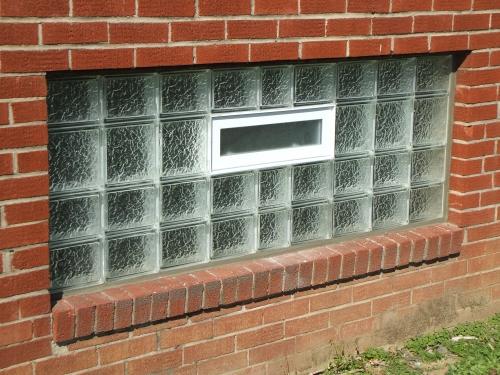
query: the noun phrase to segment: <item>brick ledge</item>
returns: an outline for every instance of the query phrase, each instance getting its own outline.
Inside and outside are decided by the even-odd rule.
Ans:
[[[54,341],[61,343],[154,322],[197,312],[278,295],[300,289],[305,289],[337,281],[449,257],[460,252],[463,239],[463,230],[449,223],[424,226],[409,230],[389,232],[385,234],[273,256],[266,258],[219,266],[180,275],[159,277],[154,280],[106,289],[101,292],[64,297],[52,308]]]

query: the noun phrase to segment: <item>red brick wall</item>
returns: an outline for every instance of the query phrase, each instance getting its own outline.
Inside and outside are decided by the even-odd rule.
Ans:
[[[495,0],[73,0],[0,0],[0,374],[52,374],[73,372],[119,374],[150,373],[174,368],[181,373],[217,374],[242,368],[240,373],[273,374],[304,371],[324,365],[331,351],[330,341],[359,341],[360,345],[376,338],[386,343],[416,332],[406,326],[422,329],[500,309],[500,4]],[[458,257],[442,256],[450,234],[434,237],[433,231],[421,231],[427,253],[436,246],[436,256],[409,266],[407,261],[391,272],[338,281],[340,276],[312,283],[325,259],[312,254],[311,282],[269,293],[273,273],[259,271],[247,264],[244,272],[236,277],[238,288],[249,277],[248,295],[228,307],[204,306],[211,284],[220,294],[230,290],[232,277],[220,274],[216,280],[202,279],[199,284],[179,288],[190,299],[202,284],[204,300],[194,314],[165,312],[157,319],[159,323],[130,328],[148,303],[156,303],[129,287],[127,297],[99,303],[90,297],[77,297],[59,302],[53,315],[49,296],[48,247],[46,84],[44,74],[48,71],[150,67],[215,63],[372,56],[470,50],[457,71],[449,200],[449,221],[464,229],[464,244]],[[307,254],[303,253],[278,269],[285,284],[295,266],[300,277]],[[398,262],[406,245],[415,257],[419,235],[410,244],[398,242]],[[363,265],[362,245],[356,244],[355,261]],[[268,278],[267,293],[258,292],[263,275]],[[56,344],[57,335],[69,333],[70,341]],[[107,332],[97,337],[81,339],[86,333]],[[100,321],[112,317],[111,326],[98,327]],[[120,318],[125,319],[123,332],[109,332],[120,327]],[[176,294],[169,288],[169,310]]]

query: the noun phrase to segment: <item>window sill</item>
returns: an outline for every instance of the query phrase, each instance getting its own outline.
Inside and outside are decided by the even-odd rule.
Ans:
[[[100,292],[63,297],[53,308],[53,329],[55,341],[61,343],[118,330],[124,330],[133,327],[197,312],[254,300],[258,300],[300,289],[305,289],[365,275],[432,261],[453,256],[460,252],[463,239],[463,230],[450,224],[438,224],[419,227],[411,230],[389,232],[385,234],[290,253],[215,267],[180,275],[160,277],[154,280],[106,289]]]

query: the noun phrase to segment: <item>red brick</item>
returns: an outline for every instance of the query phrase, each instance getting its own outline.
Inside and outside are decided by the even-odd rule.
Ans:
[[[0,348],[8,345],[15,344],[31,340],[32,336],[32,325],[31,321],[24,321],[6,325],[0,326]]]
[[[497,48],[500,46],[500,32],[487,32],[489,33],[475,34],[470,36],[470,48],[473,49]],[[488,26],[485,27],[488,28]]]
[[[342,256],[341,274],[340,274],[339,278],[346,279],[351,278],[354,274],[355,269],[356,253],[350,248],[344,244],[340,244],[335,246],[329,247],[340,253]]]
[[[291,19],[289,20],[280,20],[279,25],[279,37],[283,38],[292,37],[304,37],[325,36],[325,19]]]
[[[46,374],[50,373],[55,375],[62,374],[66,374],[86,369],[91,368],[97,365],[97,359],[98,361],[97,352],[93,349],[83,351],[62,356],[58,356],[36,363],[35,370],[37,373]]]
[[[434,52],[451,51],[455,51],[466,50],[468,47],[468,35],[458,35],[436,36],[432,35],[431,38],[431,51]]]
[[[338,340],[338,331],[337,327],[333,327],[322,330],[299,336],[296,337],[296,352],[304,352],[312,349],[314,350],[318,348],[326,346]]]
[[[454,14],[454,20],[453,31],[463,31],[476,30],[487,29],[489,28],[490,16],[489,14]]]
[[[237,346],[238,350],[245,349],[258,346],[279,340],[284,337],[284,328],[283,323],[280,323],[272,325],[263,327],[256,330],[251,331],[240,334],[237,337]]]
[[[237,299],[238,280],[236,275],[229,269],[225,269],[222,267],[215,269],[210,269],[209,272],[216,277],[221,280],[221,305],[229,305],[235,303]]]
[[[465,70],[459,70],[457,74],[457,84],[461,84],[470,86],[474,86],[490,84],[496,84],[500,79],[500,68],[493,68],[495,69]]]
[[[298,59],[298,55],[299,43],[263,43],[261,44],[254,44],[249,47],[251,48],[250,55],[250,61],[254,62],[259,61],[287,60],[294,60]]]
[[[347,41],[320,41],[318,42],[302,42],[301,45],[302,46],[301,57],[303,59],[336,58],[341,57],[346,57],[347,47]]]
[[[91,335],[95,333],[95,315],[96,307],[94,302],[83,295],[74,295],[66,298],[66,301],[74,307],[76,315],[75,330],[75,337],[86,337]]]
[[[248,39],[271,38],[275,38],[277,35],[277,21],[273,20],[237,20],[233,21],[227,21],[227,39]]]
[[[368,39],[364,40],[349,40],[349,56],[353,57],[362,56],[385,55],[390,52],[390,39]]]
[[[0,304],[0,323],[4,323],[9,322],[15,320],[17,320],[19,315],[19,303],[16,299],[16,301],[12,301],[1,303]]]
[[[31,45],[38,44],[38,25],[34,23],[2,23],[0,26],[0,45]]]
[[[480,157],[493,154],[495,145],[494,141],[488,140],[487,141],[483,141],[471,143],[460,143],[454,142],[452,145],[452,155],[455,157],[467,159]]]
[[[460,175],[461,176],[465,176],[477,174],[481,173],[482,169],[482,160],[478,159],[460,159],[452,158],[450,170],[452,174]]]
[[[2,51],[0,57],[2,62],[1,69],[2,72],[39,72],[61,70],[65,70],[69,69],[68,51],[64,50],[51,50],[47,51]]]
[[[309,301],[306,299],[301,299],[276,305],[272,305],[267,307],[263,310],[263,316],[264,324],[284,320],[303,315],[307,314],[309,311]]]
[[[470,122],[483,121],[483,120],[496,119],[497,117],[497,107],[496,103],[492,104],[484,104],[472,106],[455,106],[454,116],[456,121]]]
[[[209,339],[213,337],[213,325],[212,320],[198,323],[160,331],[159,342],[161,348],[175,347],[192,342]]]
[[[226,354],[234,352],[235,346],[235,337],[226,337],[219,339],[213,339],[208,342],[194,345],[188,346],[184,348],[184,363],[188,364],[205,359],[217,357]]]
[[[10,227],[0,229],[0,249],[4,249],[45,242],[48,240],[48,227],[47,222],[41,222],[41,223]],[[26,276],[23,274],[18,276],[20,279]],[[17,276],[11,276],[14,278]]]
[[[119,332],[117,333],[111,333],[106,335],[96,336],[89,338],[85,338],[81,340],[74,342],[68,344],[67,347],[69,351],[75,351],[91,347],[101,347],[106,344],[113,342],[122,341],[129,338],[129,332]]]
[[[459,194],[455,192],[449,192],[448,199],[449,207],[460,210],[471,208],[475,208],[479,207],[480,197],[479,193],[467,194]]]
[[[192,47],[160,47],[156,48],[137,48],[136,63],[137,67],[163,66],[180,65],[188,65],[193,63],[193,51]]]
[[[210,40],[221,40],[225,38],[225,26],[223,21],[199,21],[195,22],[175,22],[171,24],[172,41],[187,41]]]
[[[13,158],[11,153],[7,154],[0,154],[0,176],[13,174]]]
[[[125,340],[120,342],[114,343],[100,347],[99,350],[100,364],[104,365],[130,358],[139,356],[147,353],[156,351],[156,335],[152,334],[153,335],[142,336],[137,338]]]
[[[471,0],[434,0],[434,10],[437,11],[455,10],[456,11],[465,10],[469,10],[471,7]]]
[[[484,170],[487,172],[495,171],[500,170],[500,155],[496,156],[494,156],[488,157],[484,159]]]
[[[494,221],[495,213],[494,208],[484,208],[484,209],[462,212],[458,212],[450,209],[449,216],[449,221],[459,226],[465,226],[476,225],[480,224],[487,223]]]
[[[486,134],[486,138],[491,138],[500,137],[500,122],[495,122],[497,123],[492,123],[488,124],[485,126]]]
[[[26,249],[16,251],[12,256],[12,260],[11,265],[16,270],[28,269],[37,267],[46,266],[49,264],[49,254],[48,247],[44,245]]]
[[[18,168],[18,172],[25,173],[29,172],[42,171],[48,171],[48,152],[44,150],[40,151],[34,151],[22,153],[17,154]]]
[[[45,77],[41,76],[9,76],[9,77],[0,77],[0,98],[16,98],[37,97],[46,96],[47,92],[47,89]]]
[[[450,176],[450,189],[460,192],[469,192],[487,189],[492,187],[492,176],[488,174],[482,174],[484,175],[472,176]]]
[[[33,322],[33,334],[35,338],[47,336],[51,334],[51,320],[49,316],[48,316],[37,319],[36,318]]]
[[[21,0],[17,1],[5,0],[0,0],[0,16],[9,17],[44,17],[67,16],[69,15],[69,2],[66,0],[48,0],[41,2],[37,0]]]
[[[426,238],[427,242],[427,246],[424,257],[424,261],[432,261],[438,258],[440,251],[439,247],[440,243],[439,231],[436,230],[432,227],[419,227],[414,230],[414,232],[421,235]]]
[[[6,368],[18,364],[49,356],[52,354],[51,339],[47,337],[46,339],[34,340],[33,341],[7,347],[0,349],[0,368]]]
[[[14,199],[19,198],[26,198],[47,195],[48,193],[48,177],[46,176],[36,176],[20,178],[15,178],[3,180],[0,181],[0,200]],[[20,234],[16,229],[17,228],[7,228],[12,231],[11,235]],[[21,230],[28,230],[24,226]],[[0,248],[3,246],[0,240]],[[2,236],[0,233],[0,239]],[[12,244],[12,241],[8,242]]]
[[[215,45],[204,46],[200,46],[196,47],[196,56],[198,64],[218,63],[241,62],[247,62],[249,57],[248,55],[249,47],[247,44],[239,44],[221,45],[213,44]]]
[[[330,311],[330,324],[338,326],[347,322],[355,321],[361,319],[371,316],[371,300],[370,302],[366,302],[334,310]]]
[[[99,49],[77,50],[72,50],[72,69],[78,70],[85,69],[100,69],[123,68],[129,68],[133,66],[133,59],[134,51],[130,48],[125,49]],[[139,49],[137,60],[139,61]]]
[[[353,301],[358,302],[362,300],[371,299],[375,297],[381,296],[392,292],[392,287],[390,283],[383,279],[381,280],[377,280],[373,282],[363,284],[353,287]]]
[[[325,312],[314,315],[310,315],[291,320],[285,322],[285,337],[295,336],[313,331],[327,328],[329,324],[329,312]]]
[[[195,0],[178,0],[174,1],[168,0],[138,0],[138,16],[163,17],[190,17],[194,16],[195,12]]]
[[[133,298],[133,306],[134,304],[133,314],[132,325],[140,325],[150,321],[151,318],[152,300],[151,290],[150,292],[139,284],[137,285],[128,285],[124,288],[127,293]]]
[[[340,328],[340,335],[341,339],[346,340],[352,340],[353,338],[365,335],[370,334],[373,329],[374,322],[374,318],[369,318],[356,322],[346,324]]]
[[[415,53],[422,53],[428,51],[428,36],[423,36],[421,37],[412,37],[398,38],[394,38],[394,53],[400,54]]]
[[[114,322],[114,304],[112,300],[103,293],[94,293],[86,295],[86,298],[91,301],[95,306],[95,333],[100,334],[98,333],[107,332],[113,330]]]
[[[436,284],[420,288],[414,289],[412,292],[412,304],[422,303],[422,302],[439,298],[444,294],[444,283]]]
[[[452,131],[453,133],[453,139],[458,140],[462,140],[466,141],[477,140],[484,138],[485,134],[485,125],[481,124],[477,125],[461,124],[454,124]]]
[[[392,17],[390,18],[374,18],[372,22],[372,34],[375,35],[398,34],[404,34],[411,33],[413,25],[413,17]]]
[[[460,102],[468,104],[475,104],[479,103],[496,101],[496,87],[494,86],[477,87],[457,86],[455,93],[455,98],[456,102]]]
[[[249,350],[249,361],[250,365],[251,365],[268,361],[273,360],[277,358],[284,357],[293,353],[295,348],[295,342],[293,338],[282,341],[280,341],[254,348]]]
[[[329,13],[342,13],[346,11],[346,0],[300,0],[300,10],[301,14],[312,14],[316,13],[320,14]]]
[[[432,11],[432,0],[411,1],[405,0],[392,0],[392,12],[397,12],[420,11]]]
[[[128,328],[131,326],[133,317],[133,301],[131,296],[123,290],[119,288],[114,288],[105,290],[105,295],[113,301],[114,307],[114,325],[113,327],[115,330],[124,328]]]
[[[203,285],[191,274],[185,274],[177,277],[176,276],[176,280],[180,282],[186,289],[186,313],[192,313],[201,310],[203,302]]]
[[[47,106],[45,100],[33,100],[35,101],[24,102],[20,102],[12,103],[13,118],[15,123],[22,123],[36,121],[43,121],[47,119]]]
[[[367,18],[344,18],[340,19],[332,19],[327,21],[326,32],[326,36],[359,35],[369,35],[371,28],[371,19]]]
[[[473,10],[483,10],[492,9],[497,10],[498,8],[498,4],[496,0],[474,0],[473,5]]]
[[[409,291],[394,294],[376,299],[373,300],[373,304],[372,308],[373,310],[373,314],[379,314],[388,310],[393,310],[400,307],[410,305],[411,299],[411,292]]]
[[[468,235],[467,237],[469,241],[477,241],[489,238],[496,237],[500,236],[500,223],[493,223],[477,227],[469,228],[467,231]]]
[[[240,353],[231,354],[204,361],[198,364],[198,373],[206,375],[216,375],[229,372],[230,371],[247,367],[248,366],[247,353],[245,352],[238,352]]]
[[[198,4],[198,8],[200,16],[214,16],[237,15],[246,15],[250,14],[251,10],[251,0],[200,0]]]
[[[165,23],[111,23],[109,26],[109,33],[110,43],[120,44],[123,43],[164,43],[168,42],[168,25]]]
[[[254,11],[256,15],[271,14],[298,14],[298,0],[275,0],[271,2],[266,0],[255,0],[255,7]]]
[[[42,38],[43,44],[49,45],[54,44],[80,44],[91,43],[108,42],[108,25],[104,22],[72,23],[45,23],[42,27]]]
[[[360,13],[385,13],[389,12],[390,6],[390,0],[348,0],[347,7],[347,12]]]
[[[466,68],[475,68],[479,67],[488,66],[488,63],[490,56],[489,52],[472,51],[471,53],[466,56],[465,60],[461,63],[461,68],[465,69]]]
[[[9,124],[9,104],[7,103],[0,103],[0,125]]]
[[[436,282],[443,281],[454,278],[464,276],[467,272],[467,261],[462,261],[452,262],[439,267],[435,267],[431,270],[432,272],[432,282]]]
[[[499,204],[500,202],[500,189],[496,189],[494,190],[489,191],[485,192],[482,192],[480,196],[480,202],[481,206],[485,206]]]
[[[491,28],[495,28],[496,29],[500,28],[500,14],[496,13],[494,13],[492,14],[491,23]],[[491,1],[495,1],[497,0],[493,0]]]
[[[426,33],[431,32],[438,32],[451,31],[453,23],[453,15],[423,15],[421,16],[415,16],[414,21],[414,32],[422,32]]]
[[[104,3],[99,0],[73,0],[73,16],[80,16],[88,17],[97,16],[133,16],[135,13],[135,4],[134,0],[108,0]]]
[[[163,371],[181,366],[182,362],[182,350],[176,350],[174,351],[169,351],[142,357],[138,359],[130,360],[127,365],[127,373],[130,375],[141,375],[147,373],[159,373]]]
[[[218,318],[214,320],[214,332],[215,336],[218,336],[254,327],[258,326],[262,324],[263,316],[263,310],[253,310],[246,312],[237,314],[232,316],[222,317]]]

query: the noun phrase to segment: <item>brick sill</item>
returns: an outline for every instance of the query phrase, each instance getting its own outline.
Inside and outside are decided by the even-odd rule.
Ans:
[[[129,329],[133,327],[220,307],[262,299],[269,297],[375,273],[419,264],[453,256],[460,252],[463,239],[463,230],[450,224],[435,224],[408,230],[390,232],[380,235],[263,258],[214,267],[179,275],[160,277],[154,280],[110,288],[100,292],[63,297],[52,309],[54,338],[57,343],[67,342],[113,331]]]

